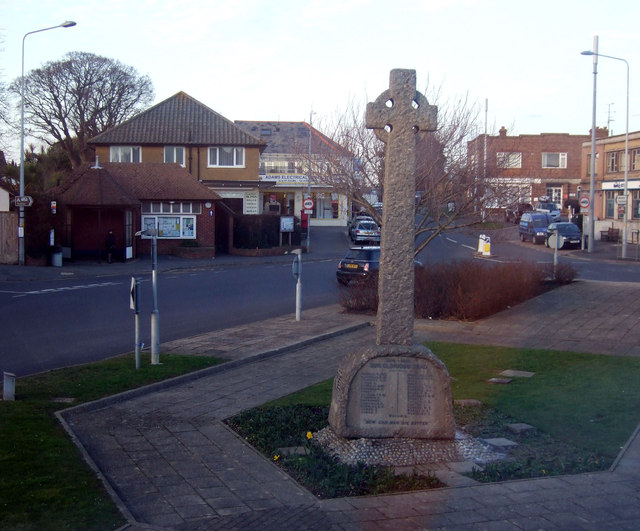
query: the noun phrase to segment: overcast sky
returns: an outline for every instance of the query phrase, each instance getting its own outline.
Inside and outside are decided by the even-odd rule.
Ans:
[[[626,59],[630,65],[630,131],[640,130],[640,80],[640,14],[640,3],[636,0],[565,0],[525,2],[510,0],[51,0],[0,0],[0,79],[7,83],[20,76],[22,39],[25,33],[73,20],[78,26],[28,35],[25,46],[25,72],[60,58],[69,51],[86,51],[117,60],[150,77],[155,88],[157,103],[182,90],[231,120],[263,120],[308,121],[312,109],[315,124],[344,111],[352,100],[362,104],[375,99],[388,85],[391,68],[416,69],[418,89],[440,88],[440,98],[455,99],[466,96],[479,106],[484,124],[484,105],[488,101],[488,126],[491,133],[504,124],[514,134],[562,133],[587,134],[591,126],[593,87],[592,58],[579,55],[581,51],[593,49],[593,35],[599,35],[599,53]],[[606,126],[608,122],[615,135],[625,133],[626,69],[623,62],[600,57],[597,80],[597,125]]]

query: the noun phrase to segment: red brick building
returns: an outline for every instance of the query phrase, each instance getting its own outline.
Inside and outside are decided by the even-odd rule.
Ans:
[[[115,236],[115,258],[123,260],[134,258],[140,253],[148,254],[151,250],[151,237],[135,237],[136,232],[157,227],[158,252],[162,254],[178,254],[185,244],[191,249],[195,247],[207,257],[214,257],[216,241],[216,211],[224,207],[218,194],[199,182],[184,168],[177,164],[153,163],[95,163],[78,167],[65,182],[50,193],[58,208],[56,212],[58,239],[65,258],[72,259],[86,257],[104,259],[106,234],[111,229]]]
[[[549,196],[560,208],[564,208],[569,199],[577,200],[579,187],[581,182],[581,151],[583,143],[590,140],[590,135],[573,135],[562,133],[545,133],[537,135],[528,135],[508,136],[506,128],[502,127],[497,136],[481,135],[468,143],[468,159],[475,165],[477,173],[490,190],[484,193],[494,193],[495,201],[489,201],[491,208],[502,209],[516,202],[534,203],[542,196]],[[607,136],[607,129],[598,130],[599,136]]]

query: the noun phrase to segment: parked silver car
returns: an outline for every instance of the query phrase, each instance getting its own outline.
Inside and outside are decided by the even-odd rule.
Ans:
[[[353,242],[380,242],[380,238],[381,232],[379,227],[375,221],[368,221],[360,221],[351,227],[350,232],[350,237]]]

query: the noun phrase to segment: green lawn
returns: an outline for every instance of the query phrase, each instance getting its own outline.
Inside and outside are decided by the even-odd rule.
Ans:
[[[446,364],[452,379],[453,399],[475,399],[484,403],[481,408],[454,407],[457,425],[476,437],[508,437],[520,445],[510,454],[511,460],[496,462],[474,472],[473,477],[482,481],[491,481],[602,470],[610,466],[640,421],[640,359],[565,352],[455,344],[431,343],[429,347]],[[332,378],[291,395],[269,403],[255,413],[253,423],[272,409],[291,407],[328,407],[331,397]],[[491,384],[486,381],[507,369],[535,372],[532,378],[514,378],[510,384]],[[535,426],[535,431],[520,435],[513,434],[506,426],[516,422]],[[269,441],[276,441],[272,433],[276,428],[270,427]],[[283,432],[282,436],[291,439],[295,434]],[[255,445],[260,448],[268,448],[258,440]]]
[[[540,435],[529,440],[541,462],[526,456],[531,470],[548,466],[543,462],[546,455],[585,454],[580,466],[600,468],[611,463],[640,421],[640,359],[522,349],[433,343],[428,345],[447,366],[452,377],[453,398],[475,398],[486,404],[477,418],[467,418],[456,408],[458,421],[469,421],[480,434],[498,428],[508,421],[526,422],[536,427]],[[136,372],[132,355],[94,364],[55,371],[16,381],[16,402],[0,402],[0,529],[115,529],[125,522],[54,416],[54,412],[68,406],[53,400],[63,398],[75,398],[74,405],[219,363],[215,358],[163,355],[161,366],[144,365]],[[328,380],[262,407],[282,407],[293,404],[316,407],[329,407],[332,381]],[[492,385],[485,382],[507,368],[536,372],[532,379],[516,379],[508,385]],[[493,478],[516,477],[511,470],[494,473]],[[304,441],[305,432],[295,436]]]
[[[522,422],[528,423],[560,440],[614,459],[640,421],[640,359],[554,351],[434,343],[426,345],[446,364],[452,378],[453,399],[474,398]],[[485,383],[489,378],[496,377],[505,369],[510,369],[534,372],[533,378],[516,378],[508,385],[493,385]]]
[[[121,515],[56,418],[53,413],[69,406],[55,400],[72,398],[75,405],[220,363],[219,359],[207,357],[162,355],[160,365],[143,364],[136,372],[133,354],[98,363],[59,370],[16,380],[16,399],[13,403],[0,401],[0,529],[40,530],[71,529],[95,530],[115,529],[125,523]]]

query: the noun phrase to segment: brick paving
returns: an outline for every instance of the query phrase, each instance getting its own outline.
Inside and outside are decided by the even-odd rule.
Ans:
[[[213,356],[222,352],[234,361],[181,379],[66,410],[59,415],[129,521],[125,529],[250,529],[329,529],[333,530],[422,529],[640,529],[640,434],[633,434],[611,471],[489,484],[468,484],[435,490],[380,496],[318,500],[224,426],[222,419],[333,376],[339,359],[352,347],[375,342],[375,330],[367,324],[371,317],[344,315],[335,305],[306,312],[297,324],[291,315],[235,329],[215,332],[161,346],[161,351],[206,351]],[[640,327],[634,325],[640,317],[640,285],[609,282],[578,282],[476,323],[416,322],[416,339],[553,348],[627,356],[640,356]],[[622,333],[612,334],[605,343],[598,338],[610,326],[622,324]],[[614,324],[608,316],[618,316]]]

